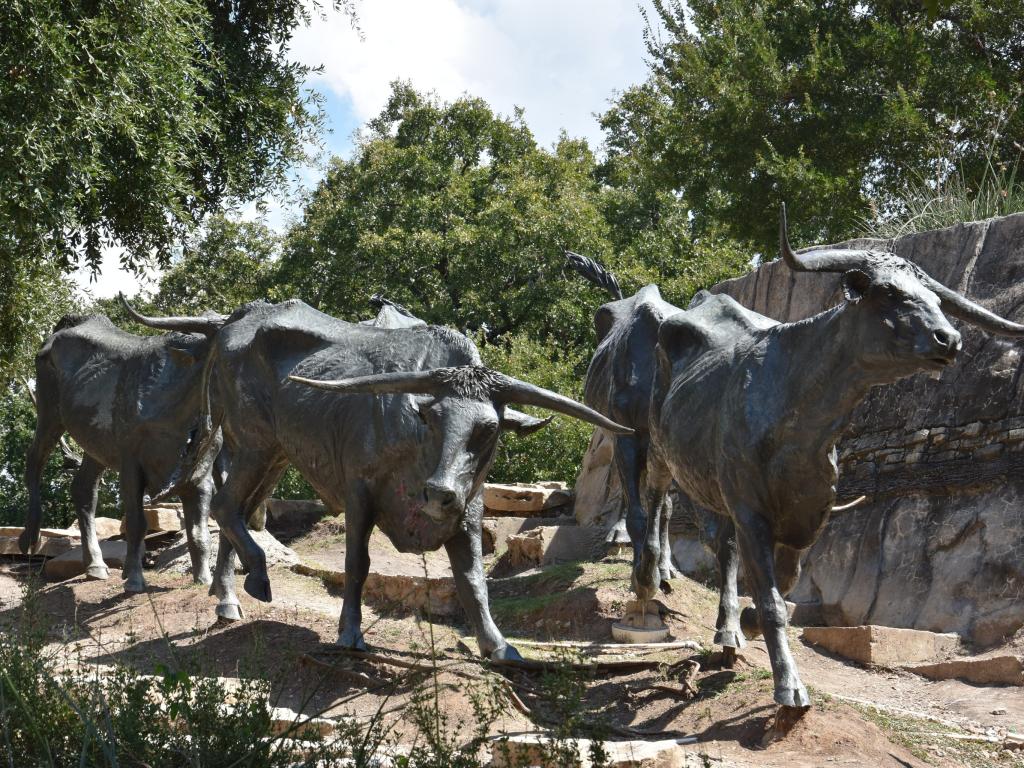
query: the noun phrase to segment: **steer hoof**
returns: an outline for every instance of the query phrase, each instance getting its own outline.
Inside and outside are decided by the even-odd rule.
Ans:
[[[337,641],[337,645],[347,649],[366,652],[367,648],[362,632],[357,629],[351,632],[346,628],[342,632]]]
[[[269,579],[266,575],[259,575],[254,572],[250,572],[246,577],[244,583],[244,588],[247,593],[256,599],[265,602],[271,602],[272,598],[271,587]]]
[[[794,686],[776,686],[774,692],[774,701],[784,707],[803,708],[811,707],[811,703],[808,693],[802,683],[797,682]]]
[[[216,607],[215,612],[218,618],[218,623],[233,623],[242,620],[243,614],[239,603],[219,603]]]
[[[144,593],[146,590],[146,584],[144,578],[140,575],[133,575],[125,578],[124,589],[125,593]]]
[[[761,624],[756,609],[752,606],[747,606],[740,612],[740,623],[741,629],[747,640],[754,640],[762,634]]]
[[[492,651],[489,656],[492,661],[525,661],[515,647],[506,643],[506,644]]]
[[[99,565],[91,565],[86,570],[86,578],[92,580],[107,580],[109,577],[109,570],[105,565],[101,564]]]
[[[742,649],[746,644],[743,636],[741,632],[728,630],[718,630],[713,638],[713,644],[728,647],[735,649]]]

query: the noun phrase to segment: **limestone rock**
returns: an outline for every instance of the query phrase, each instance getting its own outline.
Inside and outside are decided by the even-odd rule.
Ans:
[[[82,546],[75,546],[57,557],[52,558],[46,562],[43,568],[43,573],[49,580],[62,581],[81,575],[86,571],[82,559]],[[125,562],[127,544],[123,541],[100,540],[100,547],[104,562],[109,568],[121,568]]]
[[[897,628],[868,625],[852,627],[808,627],[803,630],[802,636],[805,641],[825,648],[832,652],[860,663],[893,666],[908,662],[929,661],[954,653],[958,647],[959,639],[955,634],[944,634]]]
[[[527,515],[536,514],[562,506],[572,501],[574,495],[565,483],[557,481],[546,481],[537,483],[523,483],[501,484],[485,483],[483,493],[484,509],[489,513]]]
[[[579,525],[585,527],[594,526],[606,531],[617,521],[622,503],[621,492],[617,474],[612,466],[613,436],[601,429],[596,429],[592,436],[575,483],[574,491],[575,495],[574,512]]]
[[[183,516],[181,503],[161,503],[156,505],[146,505],[144,509],[148,532],[159,532],[178,531],[183,529]],[[127,529],[126,521],[122,518],[120,524],[120,534],[125,536]]]
[[[54,557],[62,555],[78,545],[80,541],[80,534],[76,528],[62,529],[42,528],[40,532],[40,538],[34,555],[45,557]],[[10,526],[0,526],[0,555],[21,555],[18,539],[24,529],[20,527]]]
[[[514,567],[532,567],[556,563],[595,559],[600,557],[604,548],[604,535],[595,528],[584,528],[574,525],[546,525],[536,527],[519,534],[509,536],[507,542],[510,564]]]
[[[654,741],[627,741],[601,742],[608,759],[604,764],[610,768],[696,768],[707,764],[698,750],[690,750],[680,744],[690,741],[669,739]],[[551,738],[538,734],[522,734],[492,741],[491,756],[493,768],[531,768],[536,765],[542,768],[559,768],[569,764],[550,755]],[[588,768],[591,764],[589,757],[592,741],[585,739],[572,739],[573,744],[579,757],[575,764],[581,768]]]
[[[186,535],[182,532],[176,536],[171,544],[159,552],[155,565],[159,571],[184,574],[191,573],[191,558],[189,554]],[[291,549],[280,542],[267,530],[249,531],[253,538],[265,553],[267,567],[279,566],[290,568],[299,563],[298,555]],[[219,535],[211,534],[210,563],[211,571],[214,567],[219,547]],[[236,572],[242,572],[242,566],[236,557]]]
[[[276,530],[299,531],[309,530],[318,521],[329,514],[323,502],[316,500],[285,500],[272,498],[266,500],[265,504],[268,524]]]
[[[507,549],[507,541],[509,537],[519,533],[525,529],[530,518],[507,516],[500,517],[485,517],[482,522],[482,537],[483,553],[487,555]]]
[[[1024,360],[1024,346],[952,320],[963,336],[963,351],[936,382],[923,373],[873,390],[854,412],[838,448],[840,457],[839,500],[868,495],[866,503],[834,516],[804,559],[803,573],[792,598],[801,603],[820,603],[825,621],[838,625],[878,624],[957,633],[975,645],[993,645],[1024,626],[1024,431],[1024,377],[1017,375]],[[999,314],[1021,323],[1024,311],[1024,213],[901,237],[893,242],[857,240],[839,246],[890,249],[923,268],[931,276]],[[842,301],[840,281],[834,274],[793,273],[779,260],[711,288],[714,293],[727,293],[745,306],[779,321],[801,320]]]
[[[973,657],[952,659],[945,662],[903,665],[906,670],[933,680],[959,679],[979,685],[1009,685],[1024,686],[1024,664],[1019,657],[1009,654],[997,654],[989,656]]]

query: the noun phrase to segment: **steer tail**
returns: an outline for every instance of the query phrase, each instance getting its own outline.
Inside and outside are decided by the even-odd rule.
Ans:
[[[178,461],[169,478],[161,489],[151,497],[152,502],[156,503],[178,494],[182,486],[198,484],[204,476],[210,472],[219,454],[221,439],[220,428],[221,414],[213,412],[210,393],[212,372],[220,346],[212,344],[203,369],[200,401],[201,405],[197,423],[190,432],[187,444],[182,450]]]
[[[623,296],[619,283],[614,275],[594,260],[588,257],[566,250],[565,255],[567,263],[584,278],[596,286],[604,290],[615,300],[621,300]]]

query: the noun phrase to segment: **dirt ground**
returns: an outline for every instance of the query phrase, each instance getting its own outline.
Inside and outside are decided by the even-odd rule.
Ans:
[[[783,767],[820,766],[1024,766],[1024,753],[961,737],[1024,731],[1024,688],[980,687],[956,681],[932,682],[905,672],[860,667],[804,644],[794,628],[790,638],[801,672],[816,704],[784,738],[764,740],[776,714],[766,648],[760,640],[749,644],[734,669],[724,669],[710,644],[717,601],[713,591],[686,578],[675,581],[673,592],[660,600],[674,639],[700,642],[701,650],[678,649],[614,654],[590,645],[610,642],[610,628],[630,598],[627,562],[610,558],[602,562],[561,564],[492,581],[490,589],[495,620],[526,658],[575,663],[634,660],[664,662],[653,669],[578,672],[573,676],[486,667],[475,660],[476,641],[459,619],[434,623],[393,603],[364,606],[364,631],[371,650],[412,665],[438,666],[439,701],[453,728],[471,712],[470,690],[498,691],[502,711],[490,730],[495,733],[533,732],[577,715],[599,739],[697,737],[697,743],[683,748],[707,757],[710,765]],[[227,678],[257,676],[272,680],[279,707],[369,721],[381,711],[400,741],[410,726],[404,712],[423,674],[407,668],[346,657],[335,648],[341,594],[320,580],[276,567],[271,574],[275,601],[263,605],[242,594],[244,621],[232,625],[216,624],[213,598],[183,575],[148,572],[149,591],[143,595],[125,595],[116,569],[108,581],[73,580],[43,585],[33,597],[50,623],[51,648],[67,665],[129,665],[149,674],[159,665]],[[0,629],[17,619],[23,585],[40,565],[7,558],[0,562]],[[303,559],[336,561],[341,537],[327,526],[289,543]],[[374,556],[398,568],[411,567],[387,545],[374,540]],[[700,667],[689,679],[697,695],[683,694],[683,679],[694,662]],[[429,557],[431,576],[445,569],[442,555]],[[579,643],[568,650],[534,644],[553,641]],[[1015,639],[1014,650],[1024,650],[1024,638]]]

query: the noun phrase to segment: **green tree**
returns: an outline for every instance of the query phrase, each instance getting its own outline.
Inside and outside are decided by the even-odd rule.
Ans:
[[[1010,114],[1019,94],[1024,54],[1024,5],[1018,0],[971,1],[936,4],[933,20],[920,2],[905,0],[841,0],[830,3],[728,0],[653,0],[660,29],[647,32],[652,68],[649,82],[622,94],[605,122],[641,126],[643,158],[655,188],[671,192],[686,201],[697,234],[724,232],[773,254],[779,202],[789,201],[798,240],[836,240],[856,233],[864,219],[899,214],[899,193],[912,179],[942,177],[955,171],[948,158],[959,157],[969,178],[983,176],[991,128],[1001,114]],[[999,139],[1001,157],[1011,156],[1012,141],[1024,134],[1024,116],[1015,112]]]
[[[288,60],[288,45],[296,25],[309,18],[303,0],[11,0],[0,7],[0,211],[0,365],[9,362],[20,340],[21,327],[16,321],[39,262],[47,261],[66,271],[80,263],[98,267],[104,247],[122,246],[124,267],[137,268],[151,258],[166,264],[174,247],[203,218],[227,202],[256,199],[281,183],[290,164],[305,156],[306,143],[316,138],[322,114],[317,97],[302,86],[311,69]],[[350,0],[335,3],[351,10]]]
[[[334,159],[327,176],[311,196],[301,222],[287,235],[279,279],[297,295],[321,309],[348,319],[365,318],[368,298],[381,291],[430,322],[475,329],[488,326],[491,338],[518,331],[575,345],[586,340],[595,302],[579,300],[579,284],[563,275],[562,249],[568,247],[607,256],[609,241],[599,202],[600,190],[594,175],[595,159],[584,142],[562,138],[551,152],[540,148],[518,112],[510,117],[497,116],[481,99],[464,97],[447,104],[397,83],[381,115],[370,122],[351,160]]]
[[[157,292],[152,301],[157,310],[177,314],[198,314],[206,310],[228,313],[251,300],[272,298],[275,294],[273,284],[275,260],[279,253],[280,236],[263,223],[234,220],[217,214],[208,221],[200,238],[185,251],[160,278]]]

